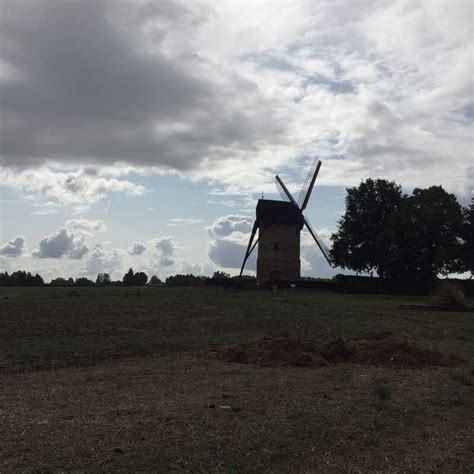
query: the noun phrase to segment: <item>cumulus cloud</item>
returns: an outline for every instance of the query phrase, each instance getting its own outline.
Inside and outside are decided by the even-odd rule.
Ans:
[[[3,184],[19,188],[28,193],[36,193],[52,201],[41,206],[39,213],[46,214],[55,212],[58,204],[86,207],[98,201],[111,193],[119,193],[136,196],[143,195],[146,191],[144,187],[123,179],[118,179],[107,176],[100,176],[96,170],[89,168],[82,168],[77,171],[70,172],[52,171],[44,167],[39,169],[33,169],[19,170],[7,168],[0,169],[0,174]]]
[[[75,233],[85,235],[93,235],[104,232],[107,230],[106,226],[102,220],[90,220],[83,218],[77,218],[66,221],[65,226]]]
[[[18,257],[24,253],[26,247],[25,242],[25,238],[20,235],[10,240],[0,248],[0,255],[10,257]]]
[[[216,238],[226,237],[229,236],[235,232],[245,233],[249,233],[251,231],[253,224],[253,218],[248,216],[240,215],[228,215],[219,218],[206,228],[209,236]]]
[[[92,277],[96,276],[99,273],[109,273],[113,279],[121,279],[126,270],[128,262],[126,261],[124,253],[118,249],[108,249],[101,244],[96,244],[91,251],[84,270],[86,274]]]
[[[176,172],[191,179],[209,179],[226,193],[273,191],[273,173],[287,170],[293,174],[287,185],[299,182],[309,156],[318,153],[325,161],[320,180],[325,185],[352,185],[369,176],[394,179],[408,186],[442,185],[461,194],[469,191],[467,167],[472,166],[472,2],[419,1],[283,2],[276,8],[268,2],[142,2],[98,0],[92,2],[8,1],[3,2],[0,59],[4,67],[0,82],[2,117],[0,133],[4,183],[32,192],[41,191],[54,202],[91,203],[111,192],[138,194],[145,190],[133,182],[108,175],[90,175],[69,166],[90,165],[101,169],[123,164],[123,170]],[[12,174],[11,169],[33,168]]]
[[[156,166],[181,170],[195,167],[207,157],[232,155],[234,149],[247,149],[283,131],[283,123],[271,112],[271,103],[267,104],[255,82],[220,67],[184,45],[212,15],[211,9],[204,4],[189,2],[115,2],[104,0],[85,2],[25,1],[20,2],[8,1],[2,13],[3,36],[1,56],[12,72],[1,83],[2,105],[8,120],[2,121],[3,151],[5,163],[10,166],[37,165],[46,161],[96,163],[132,162],[137,165]]]
[[[253,224],[253,218],[241,215],[227,215],[219,218],[206,228],[209,238],[208,251],[208,255],[211,261],[221,268],[234,269],[240,268],[244,257],[250,234]],[[255,270],[256,262],[256,252],[254,252],[245,265],[247,270]]]
[[[84,242],[83,238],[77,236],[69,232],[67,228],[62,228],[57,231],[41,239],[38,245],[38,249],[33,252],[33,256],[37,258],[53,258],[55,259],[65,257],[71,259],[80,259],[90,250]]]
[[[158,252],[158,262],[159,266],[168,267],[174,265],[175,261],[174,257],[175,253],[175,245],[172,237],[167,237],[165,238],[157,239],[153,239],[149,244],[153,245]]]
[[[99,233],[106,231],[106,226],[102,220],[90,220],[83,218],[69,219],[63,227],[40,240],[38,247],[32,254],[33,257],[40,258],[56,258],[81,259],[90,250],[85,240]]]
[[[137,256],[142,254],[147,248],[143,243],[138,242],[134,242],[130,248],[129,251],[131,255]]]

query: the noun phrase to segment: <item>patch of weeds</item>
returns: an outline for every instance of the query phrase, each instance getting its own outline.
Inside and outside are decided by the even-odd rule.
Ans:
[[[461,382],[463,385],[468,386],[473,386],[472,374],[472,370],[471,372],[471,376],[465,373],[461,372],[451,372],[449,377],[453,380]]]
[[[384,383],[377,385],[376,392],[378,396],[380,400],[388,400],[392,398],[392,395],[393,389],[391,385]]]

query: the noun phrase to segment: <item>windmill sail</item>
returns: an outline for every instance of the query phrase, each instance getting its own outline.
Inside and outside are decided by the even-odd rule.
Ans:
[[[305,181],[298,197],[298,205],[301,210],[305,209],[308,203],[313,187],[321,166],[321,162],[317,156],[316,156],[314,160],[306,177]]]
[[[304,217],[304,222],[308,230],[317,244],[326,259],[330,266],[332,266],[329,250],[328,249],[321,238],[312,227],[310,223],[306,217]]]
[[[279,192],[281,196],[284,201],[291,202],[296,206],[298,207],[298,205],[291,194],[290,193],[281,179],[278,175],[276,175],[275,180],[276,185]]]

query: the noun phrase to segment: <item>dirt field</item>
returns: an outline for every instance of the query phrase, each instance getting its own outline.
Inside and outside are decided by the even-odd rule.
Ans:
[[[0,471],[121,471],[263,472],[474,472],[474,313],[410,312],[399,308],[399,304],[424,301],[416,298],[348,296],[319,292],[238,292],[209,289],[79,289],[80,296],[68,297],[66,289],[2,289],[0,296]]]

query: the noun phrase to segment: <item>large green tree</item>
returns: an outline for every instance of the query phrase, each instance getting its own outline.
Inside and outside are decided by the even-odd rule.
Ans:
[[[439,274],[446,274],[452,271],[463,223],[462,209],[454,194],[448,193],[440,186],[433,186],[426,189],[415,189],[410,197],[405,198],[388,224],[386,230],[379,236],[385,249],[385,267],[392,276],[414,277],[428,279],[434,279]]]
[[[394,214],[399,207],[403,199],[401,186],[393,182],[382,179],[366,179],[357,187],[347,188],[346,210],[339,222],[339,227],[336,233],[331,237],[333,243],[331,254],[334,263],[341,267],[361,272],[368,272],[374,270],[382,277],[387,273],[386,241],[380,237],[386,230]]]
[[[461,273],[467,272],[471,274],[471,279],[474,275],[474,204],[471,204],[469,207],[463,208],[463,221],[461,228],[456,257],[453,267],[453,271]]]

